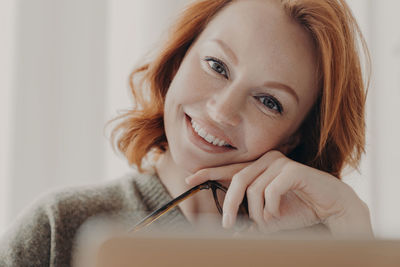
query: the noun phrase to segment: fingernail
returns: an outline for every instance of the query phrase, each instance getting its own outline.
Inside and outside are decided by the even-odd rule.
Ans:
[[[265,221],[269,221],[273,216],[270,212],[266,211],[268,212],[264,212],[264,219]]]
[[[185,179],[186,184],[190,184],[190,179],[188,178]]]
[[[273,216],[278,219],[280,218],[280,214],[279,210],[275,210],[273,213]]]
[[[222,221],[222,226],[225,228],[230,228],[232,224],[232,220],[231,216],[227,213],[224,213]]]
[[[267,204],[265,208],[266,208],[269,219],[272,217],[276,218],[276,219],[280,218],[280,213],[279,208],[277,209],[272,208],[270,204]]]

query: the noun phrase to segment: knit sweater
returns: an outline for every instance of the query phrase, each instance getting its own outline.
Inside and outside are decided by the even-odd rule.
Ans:
[[[143,218],[150,212],[158,208],[172,199],[166,189],[155,174],[149,173],[145,174],[131,173],[117,180],[111,181],[97,185],[66,189],[48,194],[42,197],[20,215],[13,224],[11,228],[0,238],[0,266],[71,266],[80,257],[79,253],[87,240],[84,233],[90,230],[96,232],[95,236],[101,236],[111,224],[114,229],[117,225],[122,229],[128,229]],[[152,227],[159,225],[166,226],[176,229],[180,227],[190,225],[178,206],[154,223]]]

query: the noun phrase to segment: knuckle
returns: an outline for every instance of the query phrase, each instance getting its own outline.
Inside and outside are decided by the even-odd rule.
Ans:
[[[234,174],[232,178],[232,182],[237,184],[239,185],[243,185],[244,183],[243,175],[241,173],[238,173]]]
[[[249,166],[251,165],[247,166],[242,169],[238,172],[235,174],[242,176],[242,177],[245,176],[246,176],[246,175],[250,170],[251,172],[251,166]]]
[[[259,187],[258,187],[254,184],[251,185],[247,188],[246,193],[249,196],[256,195],[260,193],[260,191]]]
[[[292,165],[290,164],[294,161],[292,161],[286,157],[284,156],[279,156],[281,157],[277,157],[274,163],[277,165],[285,167],[285,166]]]
[[[275,158],[275,159],[283,157],[285,157],[284,154],[283,155],[280,151],[276,150],[272,150],[268,153],[271,158]]]
[[[200,170],[196,173],[200,176],[207,176],[209,173],[208,169],[202,169]]]
[[[272,151],[275,156],[279,157],[284,156],[284,154],[278,150],[274,150]]]
[[[267,198],[268,194],[270,197],[273,197],[277,195],[278,193],[277,187],[272,184],[266,188],[265,191],[265,195]]]
[[[270,162],[271,165],[276,165],[277,163],[280,164],[289,159],[283,154],[280,151],[276,150],[271,150],[262,157],[262,161],[269,162]]]
[[[283,164],[282,171],[291,173],[296,172],[297,166],[294,161],[288,161]]]

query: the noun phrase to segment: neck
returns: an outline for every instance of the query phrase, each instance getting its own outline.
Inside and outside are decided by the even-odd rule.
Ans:
[[[185,178],[193,174],[183,169],[175,163],[169,150],[167,150],[158,160],[155,167],[158,175],[161,181],[173,198],[175,198],[184,192],[190,189],[192,187],[185,183]],[[207,190],[202,190],[193,196],[180,203],[179,206],[186,218],[193,224],[197,224],[206,217],[210,217],[214,220],[218,212],[215,206],[211,191]],[[199,215],[201,214],[206,214],[210,216],[202,216],[202,219]]]

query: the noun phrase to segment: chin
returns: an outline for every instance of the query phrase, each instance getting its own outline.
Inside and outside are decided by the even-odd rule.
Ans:
[[[172,153],[172,157],[177,167],[182,170],[191,174],[193,174],[202,169],[206,168],[215,167],[215,160],[213,161],[212,162],[210,158],[206,159],[198,155],[194,155],[191,153],[187,151],[178,153],[174,153],[173,149],[171,152]],[[183,150],[178,150],[181,151]]]
[[[209,167],[203,162],[198,162],[200,161],[192,157],[185,157],[183,154],[182,156],[175,159],[174,160],[179,169],[183,170],[188,173],[193,174],[202,169]]]

